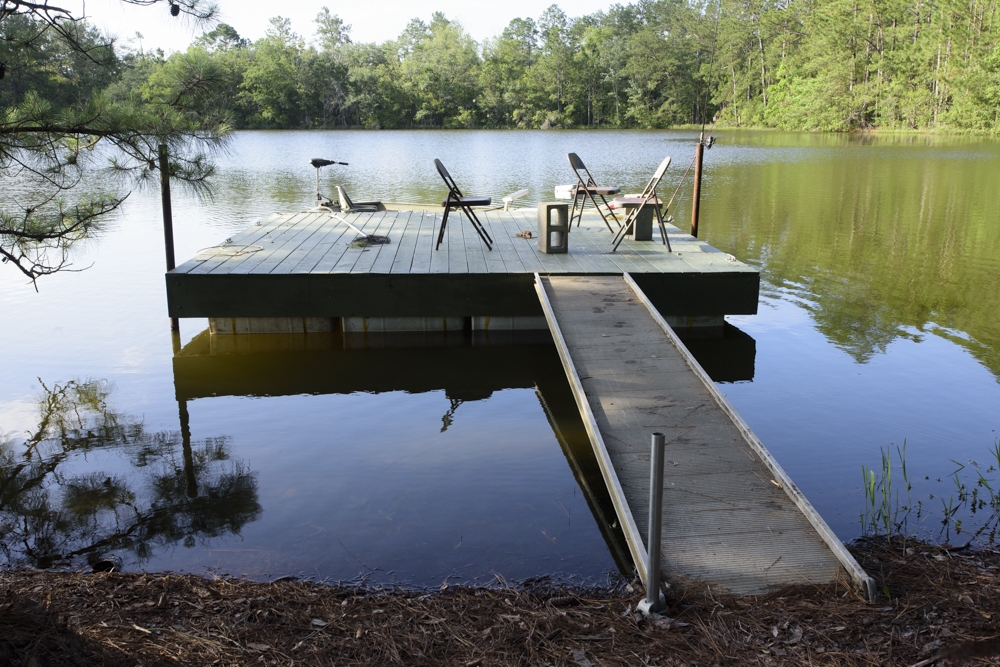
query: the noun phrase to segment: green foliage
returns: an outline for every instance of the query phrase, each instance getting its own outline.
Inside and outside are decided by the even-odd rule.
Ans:
[[[159,144],[168,145],[171,176],[202,188],[213,171],[203,152],[222,143],[230,125],[228,107],[219,95],[224,68],[202,47],[164,61],[161,55],[117,51],[101,34],[63,8],[14,0],[0,4],[0,59],[4,73],[0,81],[0,176],[6,196],[0,202],[0,260],[14,266],[32,281],[70,266],[70,246],[96,231],[104,218],[128,197],[128,187],[154,176]],[[177,0],[171,6],[196,18],[209,18],[213,10],[197,0]],[[118,178],[114,182],[97,175],[109,167]],[[160,0],[133,0],[133,4],[154,5]]]

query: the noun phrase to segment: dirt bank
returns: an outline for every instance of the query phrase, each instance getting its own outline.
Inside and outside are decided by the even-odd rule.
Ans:
[[[653,622],[631,612],[642,591],[559,590],[542,585],[500,589],[452,588],[431,593],[361,590],[298,582],[259,583],[169,574],[92,574],[18,570],[0,572],[0,665],[323,665],[584,665],[915,665],[948,651],[991,653],[996,647],[987,641],[1000,636],[1000,553],[992,550],[950,551],[914,543],[877,541],[852,547],[853,552],[887,595],[870,605],[841,585],[789,589],[754,598],[733,599],[714,595],[710,589],[690,590],[671,601],[670,618]],[[994,660],[961,658],[951,664],[1000,664]]]

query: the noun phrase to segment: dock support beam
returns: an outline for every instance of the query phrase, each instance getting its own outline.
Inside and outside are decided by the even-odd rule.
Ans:
[[[647,567],[646,594],[645,599],[637,605],[640,612],[647,614],[662,611],[666,605],[666,600],[660,590],[661,535],[663,484],[663,471],[665,436],[658,432],[651,435],[649,523],[647,545]]]
[[[168,148],[166,144],[160,144],[158,150],[161,191],[161,200],[164,230],[166,261],[166,267],[168,272],[175,268],[175,259],[172,220],[172,211],[169,178],[170,180]],[[170,328],[172,332],[179,332],[179,320],[175,317],[170,317]]]

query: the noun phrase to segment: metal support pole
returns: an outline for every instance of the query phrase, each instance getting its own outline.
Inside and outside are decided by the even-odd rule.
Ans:
[[[172,212],[169,179],[169,158],[166,144],[160,144],[158,148],[161,191],[161,200],[164,229],[166,260],[166,266],[168,272],[175,268],[175,259],[172,220]],[[179,319],[172,317],[170,321],[170,328],[174,333],[179,331]]]
[[[700,208],[700,199],[702,176],[702,166],[705,147],[704,140],[704,135],[702,134],[696,147],[695,168],[693,183],[692,218],[691,223],[691,235],[698,238],[698,227]]]
[[[647,543],[647,566],[646,597],[638,606],[639,610],[646,614],[662,611],[666,606],[666,600],[660,590],[660,568],[663,474],[665,439],[663,433],[652,433],[651,447],[650,494],[648,538]]]

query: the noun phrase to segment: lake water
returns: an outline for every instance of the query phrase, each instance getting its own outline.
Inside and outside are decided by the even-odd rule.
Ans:
[[[286,575],[424,586],[551,575],[598,582],[620,567],[621,546],[553,346],[546,341],[522,340],[511,346],[426,348],[404,341],[383,349],[346,350],[335,336],[271,340],[210,355],[205,321],[181,320],[183,353],[175,359],[166,319],[158,191],[135,192],[102,235],[77,249],[73,262],[84,271],[45,278],[38,293],[7,266],[0,273],[0,343],[6,351],[0,394],[0,558],[13,565],[82,564],[108,552],[121,557],[127,569],[213,571],[264,579]],[[726,340],[690,344],[725,394],[843,540],[860,536],[865,508],[861,466],[879,468],[881,452],[905,446],[909,493],[893,469],[898,506],[913,505],[906,528],[937,539],[965,540],[971,529],[996,522],[989,509],[971,512],[971,490],[1000,489],[996,455],[1000,408],[1000,142],[972,139],[723,132],[707,155],[700,237],[762,270],[760,312],[731,318]],[[431,162],[440,157],[466,191],[495,195],[530,187],[526,203],[550,199],[553,185],[571,181],[565,153],[578,152],[599,179],[639,191],[665,154],[675,158],[660,193],[672,192],[693,155],[695,132],[239,132],[223,156],[212,201],[174,191],[175,231],[178,263],[273,212],[306,209],[314,196],[311,157],[335,158],[351,165],[324,169],[323,190],[342,182],[354,198],[433,203],[444,191]],[[672,212],[683,229],[689,219],[690,181]],[[940,523],[949,504],[958,508],[946,526]]]

